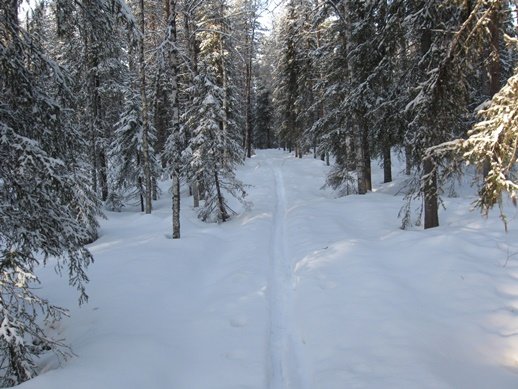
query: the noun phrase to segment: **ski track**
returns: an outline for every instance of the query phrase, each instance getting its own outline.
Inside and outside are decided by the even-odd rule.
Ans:
[[[292,310],[294,286],[293,277],[293,266],[287,254],[285,237],[286,233],[286,219],[287,215],[285,186],[281,166],[273,166],[269,163],[275,179],[275,185],[276,201],[272,224],[272,232],[270,244],[270,258],[268,279],[269,301],[269,350],[268,389],[308,389],[307,369],[303,368],[301,348],[301,342],[295,335],[295,328]]]

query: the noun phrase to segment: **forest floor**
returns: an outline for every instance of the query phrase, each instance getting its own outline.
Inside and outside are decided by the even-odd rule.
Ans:
[[[182,206],[182,239],[170,240],[171,203],[166,189],[151,215],[145,215],[132,208],[119,213],[106,212],[108,219],[101,221],[101,237],[89,247],[96,260],[89,270],[89,303],[77,308],[77,294],[48,267],[40,270],[44,294],[52,302],[70,309],[70,317],[51,329],[69,342],[76,356],[59,366],[51,355],[41,359],[42,375],[20,386],[24,389],[110,388],[217,389],[474,388],[518,388],[518,214],[514,208],[508,209],[510,222],[507,234],[496,213],[485,219],[471,209],[473,189],[463,184],[455,197],[445,199],[446,210],[440,211],[441,227],[425,231],[421,229],[401,230],[397,215],[404,201],[397,193],[404,179],[398,175],[394,183],[382,184],[381,169],[374,164],[374,191],[366,195],[337,198],[331,190],[322,188],[328,167],[309,156],[299,160],[279,150],[260,151],[239,170],[239,178],[252,185],[248,190],[252,208],[245,210],[234,204],[240,214],[225,224],[206,224],[197,220],[186,192]]]

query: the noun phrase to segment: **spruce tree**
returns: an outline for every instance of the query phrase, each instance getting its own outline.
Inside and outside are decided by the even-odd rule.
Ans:
[[[88,280],[85,271],[93,257],[83,246],[95,239],[99,204],[86,182],[82,156],[87,147],[70,112],[70,80],[64,69],[50,59],[38,40],[20,25],[18,18],[19,1],[13,0],[0,4],[0,72],[3,76],[0,81],[0,154],[2,160],[0,170],[0,385],[12,386],[29,379],[37,374],[37,358],[48,351],[53,351],[65,357],[68,348],[60,341],[47,334],[47,324],[60,318],[67,311],[36,295],[34,288],[39,282],[35,268],[50,257],[58,259],[58,269],[67,269],[71,284],[80,291],[80,302],[86,301],[85,284]]]

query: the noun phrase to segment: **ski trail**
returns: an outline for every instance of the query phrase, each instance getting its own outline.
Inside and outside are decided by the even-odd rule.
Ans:
[[[269,389],[305,389],[309,388],[306,370],[301,362],[300,341],[294,337],[295,326],[292,320],[293,282],[293,267],[286,254],[285,232],[286,228],[286,195],[282,172],[279,167],[273,167],[275,181],[276,201],[272,229],[268,281],[270,318],[269,325],[269,358],[268,385]]]

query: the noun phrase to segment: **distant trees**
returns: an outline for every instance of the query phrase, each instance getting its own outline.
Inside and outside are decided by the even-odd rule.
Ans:
[[[402,209],[403,226],[421,222],[423,212],[425,229],[439,225],[438,210],[443,180],[453,172],[439,154],[442,143],[465,137],[474,119],[473,108],[483,103],[483,96],[496,94],[505,80],[500,71],[516,60],[507,48],[504,60],[501,55],[504,33],[517,34],[508,27],[515,9],[510,1],[397,1],[376,0],[367,2],[343,1],[289,1],[275,34],[277,64],[275,68],[274,115],[279,138],[298,155],[306,150],[305,145],[312,140],[322,156],[329,152],[335,159],[327,183],[343,194],[356,193],[363,194],[371,190],[370,166],[372,154],[382,157],[384,168],[384,182],[392,180],[391,150],[400,150],[406,158],[407,202]],[[423,200],[414,220],[410,200]],[[456,167],[460,166],[450,153],[447,160]],[[477,70],[481,62],[486,66],[487,75]],[[489,157],[486,161],[486,178],[489,173]]]
[[[253,117],[254,117],[253,130],[255,138],[255,143],[258,148],[272,148],[276,142],[275,141],[275,135],[273,129],[273,110],[270,91],[261,85],[257,86],[257,94]]]

